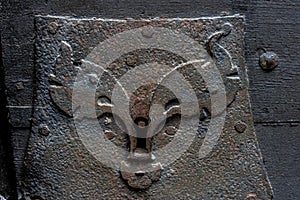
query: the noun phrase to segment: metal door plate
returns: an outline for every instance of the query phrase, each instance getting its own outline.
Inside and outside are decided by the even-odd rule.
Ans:
[[[254,131],[248,93],[248,85],[244,57],[244,16],[232,16],[189,19],[129,19],[119,20],[90,18],[86,19],[50,16],[37,16],[35,21],[36,33],[36,57],[37,87],[32,124],[32,131],[25,163],[25,173],[21,188],[25,196],[38,197],[45,199],[164,199],[168,198],[185,199],[271,199],[272,194],[268,180],[263,168],[261,156]],[[147,137],[136,137],[138,130],[143,129],[147,125]],[[125,94],[127,90],[129,94],[128,103]]]

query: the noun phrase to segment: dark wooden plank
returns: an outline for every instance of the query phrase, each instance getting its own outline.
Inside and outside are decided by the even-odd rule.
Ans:
[[[265,166],[268,172],[269,178],[273,188],[275,196],[274,200],[289,200],[300,199],[300,193],[299,195],[300,185],[300,145],[300,125],[291,123],[277,123],[272,124],[268,123],[266,124],[260,124],[256,125],[257,136],[259,140]]]
[[[13,148],[13,155],[14,153],[13,161],[15,166],[16,176],[17,180],[19,180],[21,178],[23,166],[24,164],[24,159],[27,146],[28,140],[30,134],[30,130],[25,128],[14,128],[12,131],[11,140]]]
[[[273,1],[238,1],[233,3],[233,8],[234,12],[240,12],[246,15],[246,33],[245,37],[246,49],[246,60],[248,68],[248,72],[250,83],[249,89],[254,117],[255,122],[293,121],[300,121],[300,58],[299,56],[300,46],[296,44],[300,41],[300,1],[285,1],[277,0]],[[277,53],[280,59],[280,65],[274,71],[268,72],[263,71],[258,64],[259,55],[256,49],[261,47]]]
[[[16,182],[14,170],[14,166],[12,160],[13,159],[10,133],[9,126],[7,119],[8,112],[6,108],[5,107],[6,103],[5,90],[4,82],[2,81],[0,83],[0,140],[0,195],[4,196],[6,198],[11,197],[11,199],[17,198],[16,197]],[[4,75],[3,72],[2,56],[0,55],[0,76],[2,80]],[[0,46],[0,51],[1,53],[1,44]],[[0,45],[1,43],[1,38],[0,40]]]
[[[31,120],[32,106],[7,106],[7,107],[9,110],[9,123],[15,128],[29,128],[30,126]]]

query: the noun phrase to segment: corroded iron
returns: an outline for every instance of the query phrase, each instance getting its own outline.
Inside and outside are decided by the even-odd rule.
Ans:
[[[236,16],[190,19],[148,19],[132,20],[79,19],[65,17],[37,16],[35,24],[37,33],[36,52],[38,87],[33,118],[32,131],[25,164],[26,168],[22,188],[25,197],[40,197],[44,199],[101,199],[105,198],[116,199],[164,199],[168,198],[185,199],[244,199],[248,198],[271,199],[272,193],[263,168],[254,130],[247,89],[248,84],[244,60],[243,31],[244,17]],[[188,60],[171,52],[176,48],[177,43],[172,44],[169,51],[158,49],[140,49],[121,55],[110,63],[101,76],[92,69],[86,69],[94,63],[89,63],[84,59],[105,40],[126,31],[136,29],[145,26],[149,27],[142,31],[140,37],[148,39],[159,38],[155,34],[155,27],[178,31],[193,39],[199,46],[207,51],[199,51],[203,59],[203,68],[212,62],[220,72],[222,83],[215,82],[214,86],[224,84],[226,92],[226,110],[215,115],[225,114],[225,124],[216,143],[204,158],[199,156],[199,152],[209,137],[208,130],[214,116],[211,98],[217,91],[209,91],[209,87],[202,76]],[[180,124],[183,118],[192,117],[183,115],[186,105],[168,88],[145,82],[141,76],[136,80],[144,85],[135,90],[130,97],[129,112],[131,118],[120,118],[112,112],[117,103],[112,100],[114,88],[128,73],[146,63],[155,63],[175,69],[192,87],[197,98],[197,107],[187,107],[192,110],[199,109],[198,124],[193,141],[187,150],[177,160],[166,166],[156,156],[158,151],[175,142],[180,134]],[[99,136],[110,144],[128,152],[128,156],[123,158],[117,168],[109,167],[91,153],[82,141],[74,120],[86,121],[86,129],[92,132],[93,128],[91,121],[96,119],[103,130],[103,134],[89,138],[92,142]],[[95,106],[94,112],[81,114],[84,108],[71,101],[83,101],[74,97],[74,85],[78,78],[78,72],[88,70],[83,81],[87,87],[95,88],[94,101],[85,103]],[[162,105],[163,113],[151,115],[151,107],[158,104]],[[137,126],[129,131],[124,124],[130,120]],[[164,72],[165,68],[157,68],[153,65],[153,74]],[[191,135],[186,129],[187,138],[180,141],[184,144]],[[151,170],[145,172],[144,165],[148,165]],[[183,145],[178,145],[177,150],[182,149]],[[38,134],[45,131],[47,126],[47,134]],[[132,173],[133,166],[137,170]]]
[[[266,71],[270,71],[277,67],[279,64],[279,58],[277,54],[273,52],[265,52],[260,56],[259,61],[259,63],[262,69]]]

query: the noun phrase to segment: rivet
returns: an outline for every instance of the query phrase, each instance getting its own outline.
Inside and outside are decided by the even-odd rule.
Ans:
[[[50,134],[50,130],[48,126],[43,124],[39,126],[39,131],[38,129],[39,133],[40,134],[44,136],[48,136]]]
[[[55,34],[56,33],[58,28],[58,24],[55,22],[51,22],[48,26],[48,30],[50,33]]]
[[[235,126],[234,126],[236,131],[240,133],[242,133],[246,130],[247,126],[244,122],[240,121],[239,121],[237,122],[236,122]]]
[[[16,83],[15,85],[18,91],[19,90],[23,90],[24,88],[24,84],[21,82]]]
[[[262,69],[266,71],[270,71],[277,67],[279,63],[279,58],[276,53],[272,52],[265,52],[260,56],[259,61],[259,63]]]

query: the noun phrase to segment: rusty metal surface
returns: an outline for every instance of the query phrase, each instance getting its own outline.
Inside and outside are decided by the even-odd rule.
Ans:
[[[191,19],[115,20],[91,19],[79,19],[59,17],[46,17],[38,16],[35,23],[37,33],[36,54],[38,88],[35,101],[32,131],[25,164],[26,172],[22,180],[22,188],[24,196],[45,199],[146,199],[164,199],[168,198],[185,199],[271,199],[272,193],[263,168],[254,130],[247,89],[248,85],[244,60],[243,28],[244,18],[240,16]],[[88,84],[94,85],[98,82],[95,99],[96,117],[104,132],[105,136],[111,143],[131,153],[120,165],[120,169],[110,168],[94,157],[82,142],[74,124],[72,105],[72,89],[77,73],[84,68],[84,60],[99,43],[117,34],[148,25],[155,27],[161,27],[181,32],[193,39],[201,46],[206,48],[207,56],[212,58],[220,73],[225,86],[227,98],[225,124],[218,140],[212,151],[203,158],[199,158],[198,151],[208,136],[206,133],[212,118],[211,94],[203,78],[193,69],[193,65],[187,65],[177,70],[192,86],[197,97],[200,113],[198,130],[190,147],[177,159],[169,165],[159,167],[152,172],[127,173],[126,169],[134,159],[145,159],[143,152],[150,153],[149,161],[156,166],[161,166],[154,159],[156,151],[173,142],[178,129],[178,125],[182,119],[180,105],[173,93],[165,88],[157,88],[152,84],[148,84],[135,91],[130,100],[130,108],[131,119],[120,119],[119,121],[133,120],[142,128],[150,121],[149,109],[154,101],[163,104],[168,112],[166,123],[156,135],[142,142],[118,126],[117,120],[111,111],[111,93],[117,80],[138,66],[147,63],[154,62],[171,67],[187,62],[183,57],[158,49],[142,49],[122,55],[111,63],[107,69],[113,74],[104,73],[98,78],[96,73],[87,74]],[[142,33],[145,38],[152,38],[151,30]],[[153,102],[149,99],[154,92]]]

